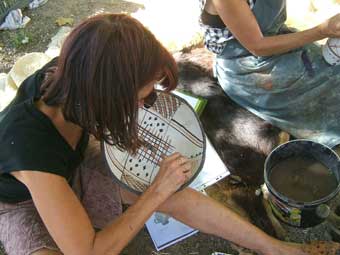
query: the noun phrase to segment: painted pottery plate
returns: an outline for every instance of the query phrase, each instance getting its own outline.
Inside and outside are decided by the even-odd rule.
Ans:
[[[193,165],[192,176],[184,186],[189,185],[195,178],[203,167],[205,156],[206,142],[204,133],[197,115],[190,105],[183,99],[173,94],[157,91],[157,98],[154,104],[149,108],[140,108],[138,114],[138,130],[139,138],[143,141],[144,145],[140,147],[135,155],[131,155],[127,151],[123,151],[116,147],[108,144],[104,142],[103,145],[106,161],[114,176],[119,182],[123,186],[134,192],[139,194],[146,190],[150,185],[159,171],[159,165],[163,155],[168,155],[178,152],[190,159]]]

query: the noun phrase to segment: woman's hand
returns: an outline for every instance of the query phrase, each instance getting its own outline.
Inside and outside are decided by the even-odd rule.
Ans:
[[[154,186],[158,193],[167,198],[179,189],[192,175],[192,164],[189,159],[183,156],[179,153],[175,153],[170,156],[165,158],[164,158],[160,164],[160,168],[159,172],[151,185]]]
[[[337,14],[332,17],[319,25],[320,32],[322,36],[326,37],[330,37],[332,38],[336,37],[340,37],[340,14]]]

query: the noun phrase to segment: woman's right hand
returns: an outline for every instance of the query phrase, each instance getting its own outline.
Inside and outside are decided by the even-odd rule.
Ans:
[[[179,153],[175,153],[163,159],[160,164],[160,169],[152,184],[157,192],[162,195],[166,199],[179,189],[192,175],[192,164],[190,160]]]
[[[337,14],[332,17],[319,25],[320,32],[323,37],[329,37],[333,38],[336,37],[340,37],[340,14]]]

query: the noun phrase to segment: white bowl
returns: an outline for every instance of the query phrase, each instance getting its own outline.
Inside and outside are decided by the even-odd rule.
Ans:
[[[163,155],[168,155],[178,152],[190,159],[193,163],[192,176],[184,186],[189,185],[198,174],[202,167],[204,162],[206,145],[205,136],[198,118],[193,109],[182,99],[174,94],[157,91],[157,99],[151,108],[140,108],[138,115],[138,126],[139,138],[146,144],[138,149],[137,155],[132,155],[106,143],[102,144],[107,164],[111,170],[116,180],[123,186],[131,191],[139,194],[146,190],[150,185],[159,171],[159,164]]]

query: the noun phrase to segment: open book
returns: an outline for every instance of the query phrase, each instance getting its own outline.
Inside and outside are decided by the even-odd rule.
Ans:
[[[147,228],[157,251],[161,250],[186,238],[198,232],[198,231],[164,214],[156,212],[152,215],[146,223]],[[204,194],[204,189],[230,174],[228,170],[220,158],[208,139],[206,140],[206,155],[203,167],[200,173],[190,185],[190,187],[203,192]],[[195,110],[199,115],[203,110],[203,109],[206,104],[206,100],[189,95],[180,91],[175,91],[173,93],[185,99]]]

